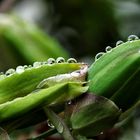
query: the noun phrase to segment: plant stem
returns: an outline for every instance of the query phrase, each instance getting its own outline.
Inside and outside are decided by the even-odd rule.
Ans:
[[[54,112],[53,111],[53,110],[49,108],[45,108],[45,113],[46,111],[47,116],[52,123],[60,134],[62,135],[65,140],[74,140],[73,136],[72,136],[70,131],[66,124],[65,123],[62,118],[61,118]]]

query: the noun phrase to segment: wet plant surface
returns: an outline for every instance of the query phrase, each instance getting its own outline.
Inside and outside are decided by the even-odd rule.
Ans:
[[[85,0],[73,1],[45,1],[44,0],[31,2],[24,0],[20,2],[14,1],[9,2],[6,0],[1,2],[0,11],[3,11],[0,15],[0,79],[0,139],[5,140],[89,140],[136,140],[140,139],[140,94],[139,90],[140,68],[140,32],[138,27],[139,23],[139,2],[121,1],[86,1]]]

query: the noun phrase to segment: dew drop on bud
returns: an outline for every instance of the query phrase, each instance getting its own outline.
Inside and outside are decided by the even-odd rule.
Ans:
[[[43,64],[40,62],[34,62],[33,65],[33,67],[37,68],[41,66]]]
[[[70,101],[67,102],[68,105],[71,105],[72,103],[71,99]]]
[[[107,46],[105,49],[106,52],[111,52],[112,51],[112,47],[111,46]]]
[[[77,60],[73,58],[70,58],[66,61],[69,63],[77,63]]]
[[[28,68],[32,68],[32,65],[29,65]]]
[[[23,66],[19,66],[16,68],[16,72],[19,73],[19,74],[24,72],[24,67]]]
[[[95,61],[99,59],[104,53],[105,52],[101,52],[97,54],[96,53],[95,60]]]
[[[23,68],[24,66],[24,70],[29,69],[33,68],[32,67],[32,65],[24,65]]]
[[[53,58],[49,58],[47,61],[48,64],[52,64],[55,63],[55,59]]]
[[[50,128],[54,128],[56,127],[52,124],[50,120],[47,120],[47,123]]]
[[[116,42],[116,46],[120,45],[124,43],[122,40],[120,40]]]
[[[15,73],[15,69],[10,69],[6,71],[5,75],[7,76]]]
[[[129,38],[126,40],[130,41],[137,40],[139,39],[139,37],[135,35],[131,35],[127,37]]]
[[[65,61],[66,60],[62,57],[58,57],[56,60],[57,63],[64,63]]]
[[[26,69],[29,67],[26,65],[23,66],[25,70]]]

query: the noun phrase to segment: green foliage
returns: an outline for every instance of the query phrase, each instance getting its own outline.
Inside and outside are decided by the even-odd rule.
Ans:
[[[78,63],[75,59],[71,58],[66,61],[65,60],[69,55],[60,45],[56,40],[47,35],[34,25],[29,24],[13,16],[1,15],[0,28],[0,33],[1,49],[6,48],[10,53],[15,55],[14,58],[18,54],[23,62],[30,63],[34,61],[43,61],[41,62],[34,62],[33,66],[29,65],[19,66],[15,69],[10,69],[0,75],[0,127],[1,127],[10,132],[23,126],[25,127],[39,123],[48,117],[58,132],[66,139],[86,140],[90,137],[96,136],[105,131],[113,127],[118,128],[126,127],[130,120],[133,120],[133,111],[139,106],[140,94],[139,96],[140,62],[140,41],[137,36],[132,35],[128,37],[128,41],[126,42],[118,41],[115,48],[107,47],[105,53],[103,52],[98,53],[95,57],[95,62],[88,68],[86,63]],[[85,24],[89,31],[90,18],[84,19],[85,23],[81,24],[80,30]],[[85,34],[83,31],[83,36],[88,38],[88,34],[92,39],[87,30]],[[60,126],[63,127],[63,132],[60,131]],[[8,59],[10,59],[12,55],[8,55]],[[80,4],[84,7],[85,2]],[[57,56],[63,56],[56,59]],[[52,133],[48,132],[47,136]],[[86,14],[90,13],[90,9]],[[121,114],[120,107],[123,113]],[[66,106],[63,105],[68,102]],[[58,112],[56,114],[53,110]],[[70,103],[67,101],[72,100]],[[95,25],[99,25],[96,22]],[[73,1],[71,4],[76,2]],[[95,4],[100,4],[100,2]],[[57,109],[58,106],[60,110]]]
[[[73,133],[79,134],[85,136],[90,137],[98,135],[104,131],[105,130],[112,127],[117,120],[121,112],[117,106],[110,100],[106,98],[99,96],[94,95],[91,93],[84,96],[84,97],[79,99],[74,106],[73,109],[70,119],[71,124],[73,129]]]
[[[28,115],[30,113],[35,116],[38,116],[38,112],[45,110],[47,116],[51,121],[59,133],[66,139],[69,137],[74,138],[78,140],[87,137],[97,136],[104,131],[112,127],[116,123],[118,122],[118,118],[121,113],[120,108],[124,110],[130,107],[139,100],[139,95],[137,89],[139,84],[135,80],[139,79],[140,46],[140,42],[137,36],[131,35],[126,43],[118,41],[115,48],[107,47],[105,53],[102,52],[97,54],[95,58],[95,62],[90,67],[88,71],[87,64],[81,63],[77,63],[75,59],[69,58],[66,63],[64,58],[60,57],[56,59],[51,58],[44,62],[34,62],[33,67],[29,66],[18,66],[14,72],[14,69],[9,69],[6,73],[1,75],[0,86],[0,122],[2,127],[9,131],[10,131],[25,125],[31,121],[38,123]],[[63,103],[75,98],[82,94],[83,94],[80,98],[75,100],[76,102],[69,105],[65,110],[66,114],[62,118],[47,107],[58,105],[58,103]],[[127,119],[129,115],[121,115],[119,124],[115,126],[123,127]],[[88,86],[82,85],[87,83],[86,78],[86,74],[88,74]],[[26,118],[30,121],[20,123],[21,120]],[[88,89],[93,92],[89,94],[85,93]],[[64,131],[60,132],[59,127],[62,126]],[[127,111],[130,113],[125,113],[130,115],[133,111]],[[135,88],[135,96],[132,94]],[[73,130],[71,134],[69,127]],[[129,110],[133,110],[134,106]],[[114,100],[118,107],[113,102]],[[44,119],[39,118],[40,121]]]
[[[45,64],[41,64],[40,66],[35,66],[33,67],[27,66],[27,68],[21,67],[17,67],[16,71],[13,73],[8,74],[10,75],[1,75],[0,86],[0,103],[4,103],[4,102],[12,100],[15,98],[24,96],[35,90],[38,84],[44,79],[49,77],[54,76],[58,74],[62,74],[72,72],[72,71],[80,69],[80,67],[83,65],[79,63],[66,63],[60,64],[56,63],[56,64],[49,65]],[[8,85],[10,86],[7,86]]]
[[[51,101],[53,100],[57,103],[65,101],[75,97],[83,91],[82,88],[79,88],[80,84],[82,86],[81,82],[84,81],[85,77],[84,75],[82,80],[80,76],[80,80],[69,77],[66,81],[60,82],[61,78],[58,82],[59,83],[61,83],[60,87],[54,87],[54,92],[52,89],[41,87],[38,86],[43,79],[62,74],[69,73],[82,69],[87,65],[80,63],[69,63],[65,62],[61,63],[53,62],[52,64],[52,59],[48,59],[48,61],[43,63],[39,62],[34,62],[33,67],[29,66],[24,67],[22,66],[18,66],[14,72],[13,69],[9,69],[6,73],[6,74],[1,75],[0,84],[1,88],[0,93],[0,109],[1,113],[0,118],[1,125],[3,125],[2,123],[4,122],[4,126],[8,127],[10,130],[9,126],[6,125],[6,121],[8,121],[11,119],[17,119],[17,117],[22,117],[25,113],[25,115],[33,110],[35,117],[38,113],[37,114],[36,110],[42,109],[40,108],[45,105],[56,104]],[[79,82],[79,84],[75,85],[71,83],[69,87],[69,81],[74,82]],[[76,92],[72,92],[70,96],[68,98],[68,91],[74,91]],[[55,95],[55,91],[59,93],[57,97],[53,96],[54,93]],[[63,90],[66,95],[64,95],[60,96],[62,91]],[[56,85],[58,84],[56,83],[51,86]],[[19,123],[17,127],[21,126],[19,125]],[[43,106],[42,104],[44,101]],[[69,89],[72,88],[72,90]],[[83,74],[85,75],[86,73]],[[55,90],[58,89],[57,91]],[[40,95],[43,94],[42,96]],[[57,100],[59,99],[60,101]],[[47,102],[48,99],[48,104]],[[3,114],[6,113],[5,115]]]
[[[8,101],[0,105],[0,122],[2,126],[2,123],[9,120],[10,119],[15,119],[27,113],[29,113],[34,110],[34,111],[40,109],[41,107],[55,104],[66,101],[70,100],[75,97],[81,94],[87,90],[87,87],[82,87],[82,83],[68,83],[69,82],[65,83],[59,84],[58,85],[50,87],[50,88],[39,90],[34,93],[31,93],[23,97],[18,97],[11,101]]]
[[[124,43],[119,41],[118,43],[121,43],[114,48],[110,50],[105,53],[102,53],[102,55],[100,58],[96,58],[100,55],[98,53],[95,59],[95,62],[90,66],[88,76],[88,80],[90,80],[89,85],[89,91],[91,91],[98,95],[104,96],[114,101],[120,108],[125,109],[129,108],[131,106],[138,100],[139,100],[139,83],[138,81],[140,77],[140,66],[139,68],[140,62],[140,40],[137,40],[138,38],[134,36],[129,36],[128,41]]]

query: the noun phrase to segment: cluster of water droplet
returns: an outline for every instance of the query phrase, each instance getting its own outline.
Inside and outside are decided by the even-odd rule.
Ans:
[[[105,49],[105,52],[101,52],[97,54],[96,53],[95,60],[96,61],[102,56],[106,53],[108,53],[112,51],[112,47],[111,46],[107,46]]]
[[[71,63],[77,63],[76,59],[72,58],[69,58],[66,62],[65,59],[63,57],[59,57],[55,60],[54,58],[50,58],[46,61],[42,62],[34,62],[32,67],[32,65],[17,66],[16,69],[10,68],[12,69],[8,69],[5,73],[1,72],[0,75],[0,79],[3,79],[12,75],[16,73],[20,74],[24,72],[24,71],[28,69],[28,70],[34,68],[38,68],[44,65],[50,65],[56,63],[66,63],[64,62]]]
[[[139,39],[139,37],[135,35],[130,35],[129,37],[128,35],[127,41],[130,41],[128,42],[134,41]],[[122,40],[120,40],[116,42],[116,46],[118,46],[124,43]]]
[[[31,68],[31,65],[27,66],[27,65],[23,66],[20,66],[16,67],[16,69],[11,68],[6,71],[5,73],[1,72],[0,74],[0,78],[1,80],[14,74],[17,73],[19,74],[24,72],[26,70],[24,69]]]
[[[63,57],[59,57],[55,60],[54,58],[49,58],[47,61],[43,62],[34,62],[33,67],[38,67],[42,65],[50,64],[59,63],[66,63],[64,62],[71,63],[77,63],[76,59],[72,58],[69,58],[66,62],[65,59]]]
[[[127,41],[131,42],[139,39],[139,37],[135,35],[130,35],[129,37],[128,35]],[[97,54],[96,53],[95,60],[96,61],[102,56],[106,53],[103,52],[101,52]],[[108,53],[112,51],[112,47],[111,46],[107,46],[105,49],[105,52]],[[122,40],[120,40],[116,42],[116,47],[124,43]]]
[[[130,35],[129,37],[128,35],[127,41],[131,42],[139,39],[139,37],[135,35]],[[120,45],[124,43],[122,40],[118,40],[120,41],[117,41],[116,46]]]

